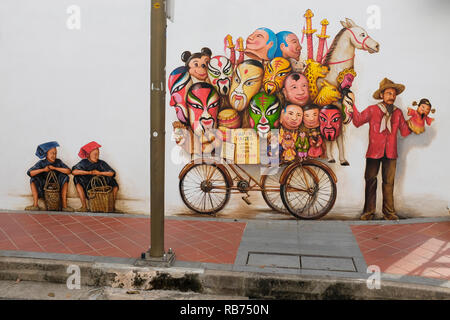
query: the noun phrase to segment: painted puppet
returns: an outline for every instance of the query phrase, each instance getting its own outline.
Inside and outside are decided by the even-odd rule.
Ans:
[[[309,135],[309,144],[310,146],[308,152],[308,156],[313,158],[317,158],[321,156],[323,154],[323,150],[322,148],[323,144],[323,140],[319,130],[317,129],[311,129],[308,135]]]
[[[302,131],[300,133],[299,131],[298,137],[295,144],[296,148],[297,154],[300,160],[305,160],[308,156],[308,151],[310,146],[309,144],[309,140],[306,134],[306,132]]]
[[[407,122],[410,130],[416,134],[422,134],[425,130],[425,122],[429,127],[434,120],[435,119],[428,116],[430,112],[434,113],[436,109],[432,109],[431,110],[432,106],[429,100],[423,97],[418,104],[415,100],[412,104],[414,106],[418,106],[416,110],[412,109],[413,108],[408,108],[408,114],[411,118]]]
[[[292,161],[295,159],[296,155],[296,148],[295,144],[297,139],[298,133],[298,131],[294,130],[286,130],[282,128],[280,128],[279,139],[280,146],[282,151],[281,157],[282,161],[288,161],[286,162]]]

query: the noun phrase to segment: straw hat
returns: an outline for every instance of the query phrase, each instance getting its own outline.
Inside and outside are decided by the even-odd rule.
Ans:
[[[396,90],[397,94],[398,95],[402,93],[405,89],[405,86],[401,84],[397,84],[387,78],[385,78],[380,82],[379,87],[379,89],[378,90],[374,92],[373,97],[375,99],[381,99],[380,93],[389,88],[393,88]]]

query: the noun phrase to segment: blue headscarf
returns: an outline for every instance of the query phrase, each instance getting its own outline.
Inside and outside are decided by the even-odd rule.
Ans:
[[[47,154],[48,151],[53,148],[58,147],[59,147],[59,144],[55,141],[50,141],[52,142],[47,142],[39,145],[37,148],[35,155],[39,158],[42,159],[46,158]]]
[[[263,28],[259,28],[256,30],[262,30],[266,32],[268,34],[269,38],[266,44],[268,44],[271,42],[273,43],[271,48],[268,51],[267,55],[270,61],[272,59],[275,57],[275,54],[278,47],[277,37],[275,33],[270,29],[262,27]]]
[[[289,46],[286,40],[287,36],[288,36],[294,32],[287,31],[283,31],[276,34],[277,40],[277,49],[275,55],[275,57],[282,57],[283,54],[280,47],[281,47],[282,42],[285,46]]]

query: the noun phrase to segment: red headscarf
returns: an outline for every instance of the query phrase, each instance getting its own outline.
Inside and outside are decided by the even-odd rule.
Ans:
[[[93,141],[87,144],[82,147],[81,148],[78,154],[80,158],[85,159],[86,157],[87,159],[89,155],[93,150],[102,147],[97,142]]]

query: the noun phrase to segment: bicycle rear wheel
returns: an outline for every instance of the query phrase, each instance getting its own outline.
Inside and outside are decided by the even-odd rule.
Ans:
[[[263,190],[261,191],[263,198],[268,206],[273,210],[280,213],[289,214],[289,212],[284,205],[280,193],[280,184],[279,180],[284,168],[278,167],[271,170],[278,170],[275,172],[270,172],[274,174],[263,175],[261,178],[261,185]]]

